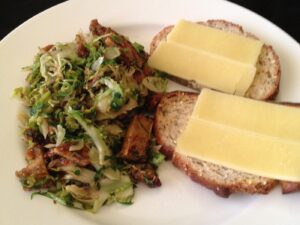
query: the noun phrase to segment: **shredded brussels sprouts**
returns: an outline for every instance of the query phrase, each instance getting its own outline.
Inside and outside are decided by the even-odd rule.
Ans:
[[[118,153],[121,149],[130,120],[138,112],[147,113],[143,107],[150,92],[163,92],[166,88],[167,79],[143,73],[146,66],[147,55],[142,45],[136,43],[132,44],[126,38],[109,28],[99,27],[86,34],[77,34],[75,41],[64,43],[59,43],[41,48],[34,58],[33,64],[23,69],[27,72],[26,81],[28,85],[14,89],[14,96],[21,99],[26,108],[25,112],[22,117],[22,129],[26,147],[25,155],[28,166],[16,172],[25,190],[36,190],[31,196],[40,195],[45,196],[62,205],[75,208],[96,212],[101,206],[115,202],[131,205],[134,194],[134,182],[130,173],[131,163],[119,157]],[[156,151],[156,154],[148,153],[152,156],[147,163],[157,165],[164,159]]]

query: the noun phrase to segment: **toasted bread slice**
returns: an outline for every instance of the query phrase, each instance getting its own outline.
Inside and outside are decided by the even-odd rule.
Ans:
[[[245,95],[247,97],[260,100],[270,100],[275,98],[279,90],[279,86],[281,73],[280,66],[279,58],[271,46],[264,44],[256,66],[257,70],[254,80],[252,84],[247,91]],[[202,24],[212,27],[252,38],[256,39],[258,38],[251,34],[244,31],[242,27],[236,24],[223,20],[209,20],[206,22],[199,22]],[[174,26],[168,26],[159,32],[153,39],[150,45],[150,54],[155,50],[158,45],[162,40],[166,40],[167,35],[170,33]],[[197,90],[201,89],[202,86],[194,81],[183,80],[183,79],[176,77],[170,75],[170,79],[182,84],[190,87]]]
[[[266,194],[277,184],[276,180],[250,174],[231,169],[205,161],[185,156],[175,151],[176,141],[178,137],[185,127],[192,112],[198,95],[195,93],[177,91],[168,93],[162,98],[157,108],[155,116],[154,127],[155,134],[158,142],[162,146],[161,150],[170,160],[171,158],[174,165],[185,172],[193,180],[211,189],[218,195],[223,197],[227,197],[232,193],[240,192],[253,194],[256,193]]]

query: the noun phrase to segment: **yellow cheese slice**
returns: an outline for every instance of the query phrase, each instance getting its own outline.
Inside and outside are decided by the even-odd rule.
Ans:
[[[296,107],[292,107],[268,103],[217,92],[207,89],[203,89],[200,94],[188,124],[178,139],[176,149],[183,154],[245,172],[276,179],[294,181],[300,181],[300,109]]]
[[[254,65],[256,64],[259,55],[263,44],[261,41],[250,38],[230,32],[221,30],[203,25],[183,20],[180,20],[175,26],[172,30],[167,37],[167,42],[172,41],[200,50],[202,50],[216,54],[244,63]]]
[[[242,95],[247,91],[253,80],[256,72],[256,68],[250,65],[244,64],[216,55],[204,51],[196,50],[192,48],[172,42],[161,42],[157,48],[150,57],[148,63],[151,67],[155,68],[186,80],[193,80],[202,85],[228,93],[234,94],[234,93]]]
[[[192,118],[185,130],[177,141],[177,151],[183,154],[230,168],[240,171],[262,176],[281,180],[296,181],[300,181],[300,143],[295,141],[291,141],[245,130],[239,129],[208,121]]]
[[[207,89],[203,89],[198,99],[192,115],[192,117],[199,118],[218,123],[238,128],[272,136],[296,141],[300,142],[300,108],[264,102],[242,97],[229,95],[227,94],[221,93]]]

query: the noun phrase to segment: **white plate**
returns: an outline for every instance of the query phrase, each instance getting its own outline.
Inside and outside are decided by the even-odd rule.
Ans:
[[[102,208],[96,215],[66,208],[52,203],[49,199],[40,197],[30,200],[30,195],[23,191],[13,172],[25,165],[22,146],[16,118],[20,105],[18,101],[11,98],[11,94],[14,88],[23,84],[25,75],[21,71],[21,67],[31,64],[34,55],[37,51],[37,47],[58,41],[65,41],[72,40],[78,31],[87,31],[90,19],[98,18],[101,23],[129,36],[131,40],[137,41],[148,47],[152,36],[166,25],[175,23],[180,17],[196,21],[214,18],[222,18],[243,25],[247,30],[255,34],[275,48],[280,57],[282,68],[282,79],[279,100],[300,101],[300,63],[300,46],[283,31],[263,18],[241,7],[225,1],[199,0],[182,1],[166,0],[143,1],[139,0],[116,1],[108,0],[77,0],[66,2],[50,9],[30,19],[4,38],[0,44],[0,103],[1,107],[0,124],[0,199],[1,203],[0,218],[0,225],[17,224],[29,225],[78,224],[185,224],[274,224],[299,224],[300,218],[300,193],[282,196],[279,187],[266,196],[233,195],[228,199],[217,197],[214,193],[199,185],[194,183],[182,173],[166,163],[158,170],[163,184],[161,188],[153,189],[146,188],[142,185],[136,190],[135,203],[131,206],[115,205]]]

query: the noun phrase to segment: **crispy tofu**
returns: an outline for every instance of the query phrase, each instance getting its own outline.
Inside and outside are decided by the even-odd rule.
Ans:
[[[129,175],[134,182],[137,183],[142,182],[146,184],[147,186],[152,187],[157,187],[161,186],[161,182],[157,173],[153,165],[145,163],[140,163],[142,164],[134,164],[130,165],[129,171]]]
[[[151,132],[153,123],[152,119],[144,115],[135,115],[130,124],[125,137],[122,148],[118,156],[123,159],[130,162],[145,162],[147,159],[147,149],[149,142]]]

